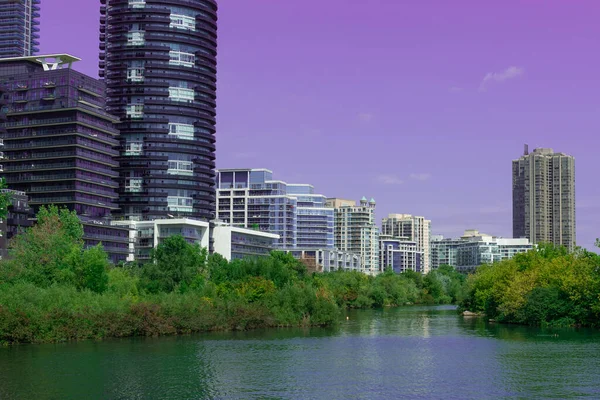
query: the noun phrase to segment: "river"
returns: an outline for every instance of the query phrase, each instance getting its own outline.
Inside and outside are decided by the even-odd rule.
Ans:
[[[458,316],[452,307],[405,307],[381,310],[349,311],[338,328],[284,329],[242,332],[200,334],[182,337],[137,338],[51,345],[28,345],[0,348],[0,399],[394,399],[399,398],[422,399],[549,398],[600,398],[600,332],[592,330],[557,329],[553,330],[491,324],[483,320]]]

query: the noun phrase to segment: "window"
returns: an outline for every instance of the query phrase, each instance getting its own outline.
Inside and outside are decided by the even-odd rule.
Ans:
[[[170,174],[185,175],[189,175],[189,176],[193,175],[193,164],[191,161],[169,160],[168,163],[168,169],[167,173]]]
[[[128,5],[133,8],[141,8],[145,7],[146,3],[145,0],[129,0]]]
[[[128,104],[126,108],[126,113],[127,117],[132,118],[143,118],[143,104]]]
[[[170,59],[169,64],[172,65],[189,67],[193,67],[195,63],[195,55],[192,53],[185,52],[174,50],[169,51]]]
[[[193,200],[191,197],[169,196],[167,197],[168,207],[169,211],[176,211],[189,212],[193,211]]]
[[[127,178],[126,181],[125,191],[128,192],[133,193],[137,193],[142,191],[142,185],[143,179],[141,178]]]
[[[194,17],[187,16],[178,14],[171,14],[171,20],[170,27],[173,28],[184,29],[188,30],[195,31],[196,27],[196,22]]]
[[[194,140],[194,126],[189,124],[173,123],[169,123],[169,134],[176,137],[180,139],[185,139]]]
[[[131,82],[143,82],[144,80],[144,68],[129,68],[127,72],[127,79]]]
[[[190,102],[194,101],[195,93],[194,89],[185,88],[177,87],[169,87],[169,97],[173,100],[177,101]]]
[[[133,46],[139,46],[144,45],[145,42],[144,37],[144,31],[135,31],[127,33],[127,37],[128,41],[127,44]]]
[[[143,153],[143,142],[141,141],[134,141],[130,142],[127,142],[125,146],[125,155],[127,156],[138,155],[142,155]]]

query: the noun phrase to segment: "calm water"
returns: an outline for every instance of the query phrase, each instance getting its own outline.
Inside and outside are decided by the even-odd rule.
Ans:
[[[52,345],[31,345],[0,349],[0,399],[333,399],[390,399],[399,398],[432,399],[539,398],[600,398],[600,332],[589,330],[563,330],[547,331],[522,327],[491,325],[481,320],[460,318],[451,307],[407,307],[407,308],[351,312],[338,329],[274,330],[240,333],[225,333],[151,339],[131,339]]]

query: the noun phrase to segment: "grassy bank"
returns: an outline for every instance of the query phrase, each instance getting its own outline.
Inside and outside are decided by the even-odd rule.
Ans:
[[[390,272],[373,277],[356,272],[339,272],[324,274],[308,274],[305,266],[289,255],[275,251],[267,258],[228,261],[217,254],[208,256],[205,250],[188,243],[180,236],[169,237],[154,251],[152,261],[144,265],[112,267],[108,262],[106,254],[101,247],[84,250],[81,241],[82,230],[74,214],[52,208],[41,212],[39,223],[13,242],[12,259],[0,262],[0,343],[37,343],[117,337],[169,335],[218,330],[244,330],[264,327],[323,326],[335,324],[339,319],[341,310],[347,308],[365,308],[414,304],[446,304],[462,299],[464,277],[450,268],[442,268],[425,276],[415,273],[395,274]]]
[[[554,326],[587,326],[596,327],[600,326],[600,258],[598,254],[580,249],[570,253],[564,248],[541,244],[538,249],[495,264],[480,267],[475,274],[469,277],[466,290],[467,295],[460,305],[460,310],[467,310],[485,314],[487,318],[492,318],[499,322],[533,325]]]

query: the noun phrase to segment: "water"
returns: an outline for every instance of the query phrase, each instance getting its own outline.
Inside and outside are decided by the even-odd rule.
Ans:
[[[372,311],[351,311],[338,328],[325,329],[287,329],[234,333],[217,333],[150,339],[139,338],[50,345],[27,345],[0,349],[0,399],[393,399],[397,398],[428,399],[547,398],[600,398],[600,332],[592,330],[550,330],[490,324],[480,319],[469,319],[458,316],[452,307],[407,307]]]

